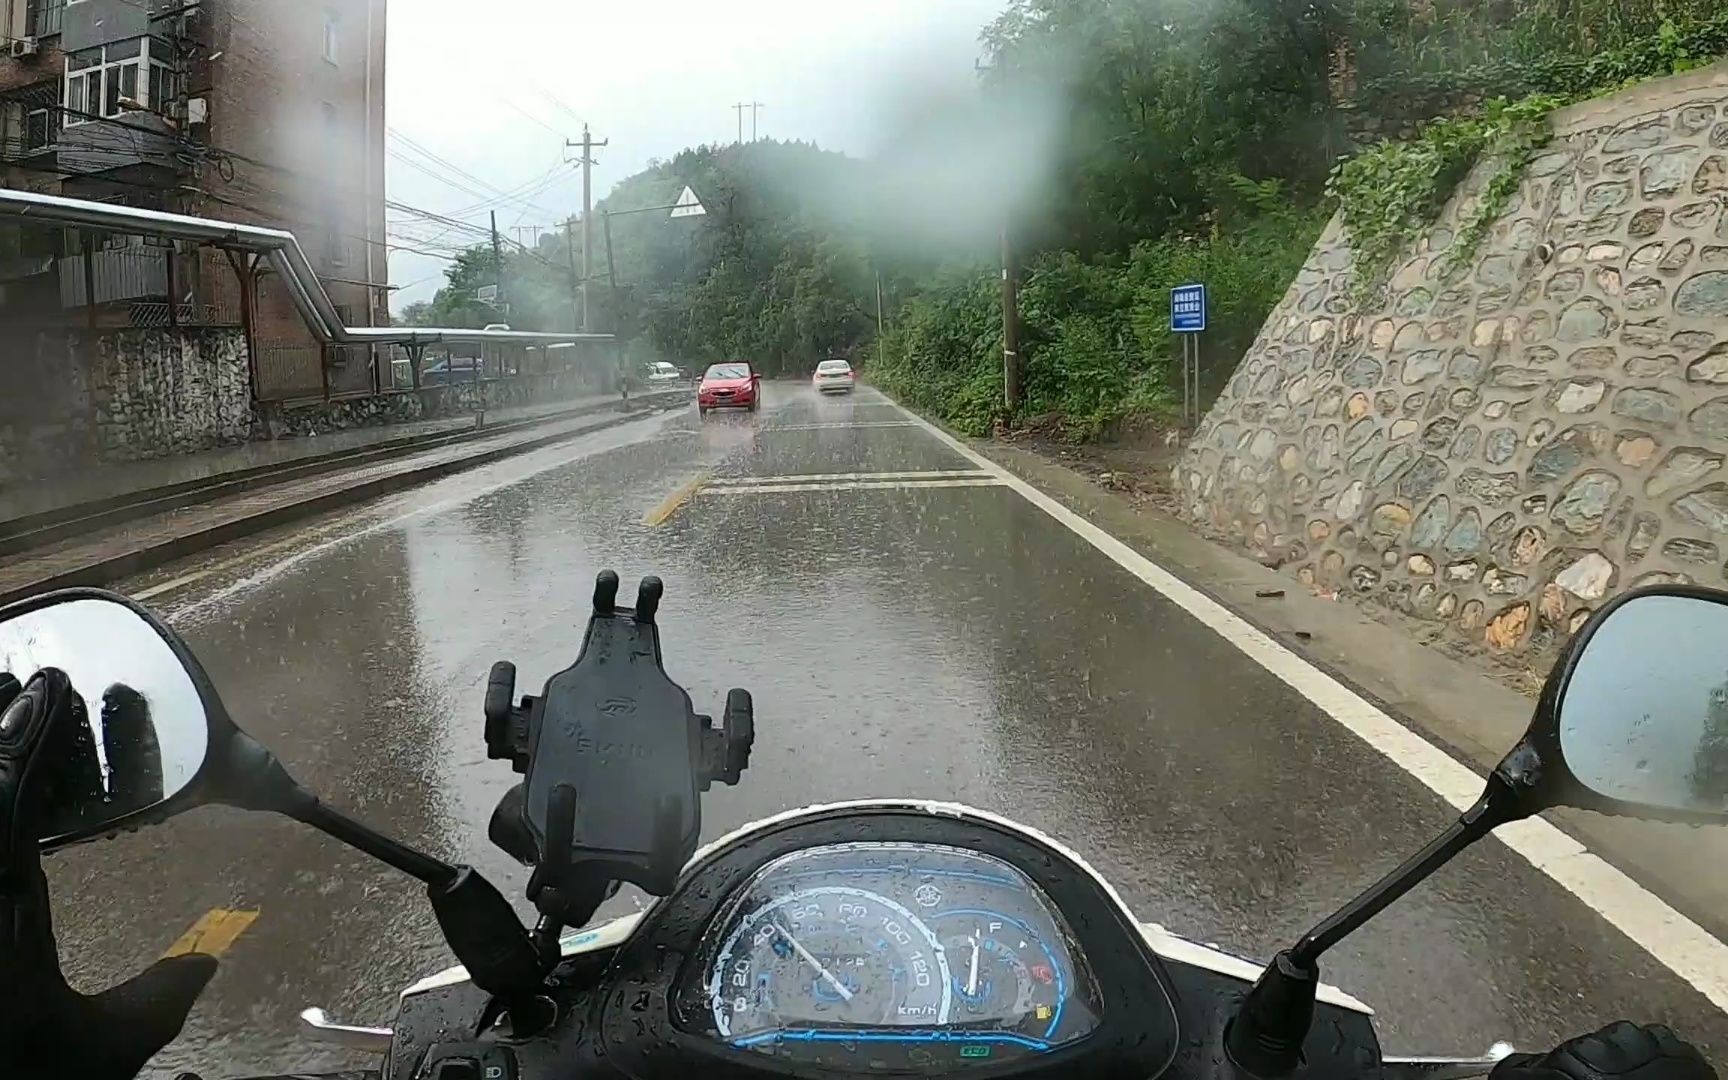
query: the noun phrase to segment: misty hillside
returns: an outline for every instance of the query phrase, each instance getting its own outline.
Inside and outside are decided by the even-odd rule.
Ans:
[[[1517,140],[1537,139],[1547,109],[1636,80],[1680,71],[1728,51],[1728,12],[1712,0],[1014,0],[980,35],[984,61],[973,91],[910,105],[893,151],[868,163],[795,142],[693,147],[621,183],[600,206],[613,214],[617,291],[605,286],[604,238],[595,226],[595,325],[627,337],[633,359],[664,357],[690,365],[747,358],[771,373],[803,373],[831,354],[876,362],[876,284],[881,281],[887,334],[873,376],[885,386],[971,432],[1004,417],[999,286],[1000,231],[1008,225],[1025,275],[1021,299],[1026,396],[1018,418],[1053,417],[1072,438],[1093,438],[1127,415],[1156,415],[1172,406],[1176,348],[1165,326],[1168,286],[1189,279],[1211,284],[1213,312],[1203,381],[1209,393],[1220,388],[1328,217],[1342,206],[1371,277],[1480,154],[1516,150],[1500,117],[1517,117]],[[507,262],[512,324],[528,329],[572,326],[571,251],[556,234]],[[490,276],[490,251],[481,249],[452,268],[449,288],[411,318],[483,323],[494,316],[468,299]],[[710,216],[681,222],[629,210],[671,204],[685,185],[699,193]]]

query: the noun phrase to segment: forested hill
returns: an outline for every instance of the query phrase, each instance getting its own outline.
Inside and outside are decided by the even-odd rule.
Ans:
[[[862,162],[803,143],[766,140],[749,144],[690,148],[623,181],[596,206],[592,287],[595,328],[620,333],[635,359],[670,358],[691,366],[724,359],[749,359],[769,374],[804,373],[826,356],[849,356],[875,338],[876,282],[868,231],[874,187]],[[582,264],[578,231],[573,261],[562,234],[544,235],[536,251],[508,253],[504,273],[511,325],[520,329],[568,329],[575,319],[570,266]],[[494,278],[491,249],[486,247],[464,254],[433,303],[408,313],[415,321],[482,325],[499,317],[472,297]],[[671,219],[666,211],[686,186],[697,192],[707,212],[703,217]],[[602,215],[610,215],[611,266],[608,262]]]
[[[645,337],[656,352],[693,364],[724,359],[749,359],[770,374],[805,373],[824,357],[850,355],[875,336],[875,281],[868,230],[872,186],[863,163],[802,143],[763,141],[750,144],[690,149],[619,184],[599,208],[610,213],[619,294],[608,302],[608,324],[633,337]],[[704,217],[670,220],[664,211],[629,214],[634,209],[671,205],[686,185],[697,192],[707,211]]]
[[[1481,155],[1527,159],[1555,106],[1728,54],[1728,11],[1720,0],[1007,0],[1004,13],[981,31],[982,73],[960,72],[961,93],[906,118],[892,153],[868,163],[793,142],[692,148],[623,182],[601,206],[616,212],[672,203],[687,184],[709,205],[709,217],[668,222],[663,212],[613,216],[618,291],[595,286],[596,325],[628,337],[634,359],[663,357],[689,364],[746,357],[773,373],[805,372],[830,354],[865,358],[880,384],[971,432],[997,421],[1052,417],[1077,439],[1099,435],[1122,417],[1170,409],[1177,351],[1166,326],[1170,285],[1200,279],[1212,287],[1205,386],[1218,390],[1297,269],[1327,216],[1342,208],[1367,288]],[[508,260],[505,276],[515,326],[567,328],[574,319],[565,239],[555,234]],[[1026,272],[1021,298],[1026,396],[1011,416],[1003,406],[997,234],[1008,222]],[[435,302],[407,313],[420,320],[483,324],[497,316],[471,298],[492,276],[489,248],[464,254]],[[881,279],[887,335],[876,343],[877,280]],[[990,189],[1005,177],[1022,182],[1015,191]]]

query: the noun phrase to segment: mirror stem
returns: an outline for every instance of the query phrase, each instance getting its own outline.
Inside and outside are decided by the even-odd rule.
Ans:
[[[1302,1050],[1311,1025],[1319,976],[1319,956],[1498,825],[1522,816],[1514,783],[1497,770],[1489,779],[1484,795],[1426,847],[1304,935],[1294,948],[1278,953],[1243,1000],[1224,1035],[1224,1053],[1241,1072],[1261,1080],[1275,1080],[1293,1073],[1301,1063]]]
[[[1489,780],[1489,790],[1455,822],[1421,850],[1303,936],[1289,954],[1291,961],[1301,968],[1312,968],[1325,951],[1358,928],[1462,851],[1509,819],[1497,810],[1505,801],[1496,797],[1496,789],[1504,787],[1508,796],[1511,792],[1495,773]]]
[[[308,795],[285,811],[289,816],[377,859],[430,886],[448,886],[459,873],[455,867],[384,836],[324,805],[314,797]]]

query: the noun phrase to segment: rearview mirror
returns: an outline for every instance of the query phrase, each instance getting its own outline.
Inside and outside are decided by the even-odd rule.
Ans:
[[[189,801],[211,754],[210,720],[205,693],[179,642],[145,611],[114,598],[74,592],[34,598],[0,612],[0,670],[25,685],[40,669],[57,668],[67,675],[81,707],[83,729],[69,734],[63,747],[45,755],[40,766],[54,770],[42,788],[50,800],[37,838],[49,849],[168,816]]]
[[[1625,595],[1596,615],[1571,643],[1545,690],[1522,751],[1533,752],[1542,765],[1533,782],[1543,805],[1573,805],[1609,813],[1677,821],[1728,822],[1728,594],[1685,586],[1662,586]]]
[[[1483,796],[1435,839],[1276,956],[1239,1007],[1223,1041],[1228,1058],[1253,1077],[1284,1077],[1295,1070],[1311,1025],[1321,954],[1465,849],[1502,825],[1563,805],[1655,820],[1700,823],[1728,823],[1728,593],[1689,586],[1659,586],[1625,593],[1593,615],[1568,644],[1546,682],[1526,735],[1490,774]]]

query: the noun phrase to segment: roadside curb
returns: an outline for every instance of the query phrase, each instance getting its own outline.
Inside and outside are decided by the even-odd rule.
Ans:
[[[283,505],[187,532],[43,576],[20,586],[0,587],[0,606],[48,591],[78,586],[101,586],[218,545],[317,514],[409,488],[456,473],[663,413],[686,403],[682,400],[619,412],[586,425],[370,479]],[[605,407],[616,410],[618,402]]]
[[[338,469],[384,461],[440,446],[480,439],[620,408],[621,400],[612,398],[479,428],[460,428],[387,439],[371,445],[334,450],[282,462],[257,465],[79,503],[0,521],[0,557],[25,552],[85,532]],[[675,389],[631,400],[654,407],[662,402],[686,401],[689,392]]]

